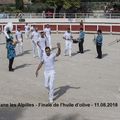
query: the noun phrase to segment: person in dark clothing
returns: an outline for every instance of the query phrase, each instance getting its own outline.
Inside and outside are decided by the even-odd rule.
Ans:
[[[11,32],[9,31],[7,31],[7,33],[9,37],[8,39],[7,37],[7,47],[6,45],[7,51],[7,57],[9,60],[9,71],[14,71],[14,69],[12,67],[14,60],[14,59],[16,55],[15,51],[15,47],[17,43],[16,41],[13,41],[13,37],[11,36]]]
[[[99,29],[97,32],[98,36],[97,34],[96,41],[96,46],[97,54],[98,54],[97,58],[100,59],[102,58],[102,49],[101,51],[102,47],[102,44],[103,40],[102,31]]]
[[[84,53],[83,48],[83,46],[85,34],[83,31],[83,28],[80,28],[79,39],[79,43],[78,41],[79,45],[78,43],[79,47],[79,49],[78,53]]]

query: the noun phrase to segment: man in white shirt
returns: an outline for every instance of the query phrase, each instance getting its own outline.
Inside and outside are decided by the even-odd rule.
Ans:
[[[48,45],[50,48],[51,49],[52,48],[51,39],[51,29],[49,25],[48,23],[44,29],[44,31],[48,40]]]
[[[38,45],[37,44],[37,43],[39,40],[40,35],[38,31],[38,28],[35,28],[35,31],[33,31],[31,37],[32,43],[33,57],[36,57],[36,49],[37,47],[38,57],[40,57],[40,50]]]
[[[28,23],[26,23],[25,28],[25,38],[28,39],[29,38],[30,30],[30,25],[29,27]]]
[[[68,51],[69,56],[71,56],[72,46],[72,41],[73,43],[72,38],[73,38],[71,32],[70,33],[70,29],[69,27],[65,33],[64,32],[63,39],[65,39],[65,49],[64,54],[66,57]]]
[[[16,49],[17,47],[17,54],[22,54],[23,52],[23,38],[22,31],[21,33],[19,26],[18,28],[15,35],[17,42]]]
[[[45,48],[45,53],[43,57],[43,59],[38,66],[37,70],[36,71],[36,78],[38,76],[38,72],[41,68],[44,63],[45,66],[44,74],[45,80],[45,86],[49,91],[49,100],[51,104],[53,102],[54,90],[54,86],[55,72],[54,64],[55,62],[55,57],[59,56],[61,52],[60,42],[59,44],[58,42],[57,45],[58,50],[56,54],[55,53],[51,53],[51,49],[48,47]]]
[[[45,54],[45,49],[47,46],[47,38],[45,37],[45,33],[42,31],[40,34],[39,40],[37,42],[38,47],[39,45],[40,53],[40,58],[42,59],[44,52]]]

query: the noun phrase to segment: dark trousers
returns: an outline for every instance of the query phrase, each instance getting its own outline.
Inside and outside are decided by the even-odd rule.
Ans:
[[[100,45],[96,44],[96,48],[98,56],[96,57],[101,58],[102,58],[102,49],[101,51],[102,45]]]
[[[14,59],[15,58],[11,58],[10,60],[9,58],[9,70],[10,72],[13,68],[12,67]]]
[[[83,40],[82,38],[78,45],[79,47],[79,52],[82,53],[84,52],[83,49],[84,38]]]

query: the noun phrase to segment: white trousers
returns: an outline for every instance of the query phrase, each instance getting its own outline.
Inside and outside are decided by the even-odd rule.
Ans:
[[[65,50],[64,52],[65,56],[68,52],[69,56],[71,56],[72,46],[72,41],[70,40],[65,40]]]
[[[46,38],[47,36],[48,41],[47,45],[51,48],[50,49],[52,48],[51,39],[51,35],[47,35]]]
[[[45,82],[45,86],[49,91],[49,99],[53,99],[54,93],[54,83],[55,75],[55,71],[53,70],[49,70],[51,71],[44,71]]]
[[[22,39],[18,39],[18,43],[16,45],[17,54],[19,54],[23,53],[23,44]]]
[[[25,31],[25,38],[28,39],[30,35],[30,32],[29,31]]]
[[[32,47],[33,57],[34,57],[38,56],[40,59],[40,49],[38,45],[36,43],[32,41]],[[36,56],[36,52],[37,50],[37,54]]]

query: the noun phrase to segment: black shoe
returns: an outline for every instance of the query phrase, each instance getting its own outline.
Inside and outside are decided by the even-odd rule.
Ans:
[[[81,52],[82,55],[84,52]]]
[[[95,58],[101,59],[103,58],[98,56]]]
[[[14,71],[13,67],[12,69],[9,69],[9,71],[14,72]]]
[[[80,53],[80,51],[79,51],[76,53]]]

